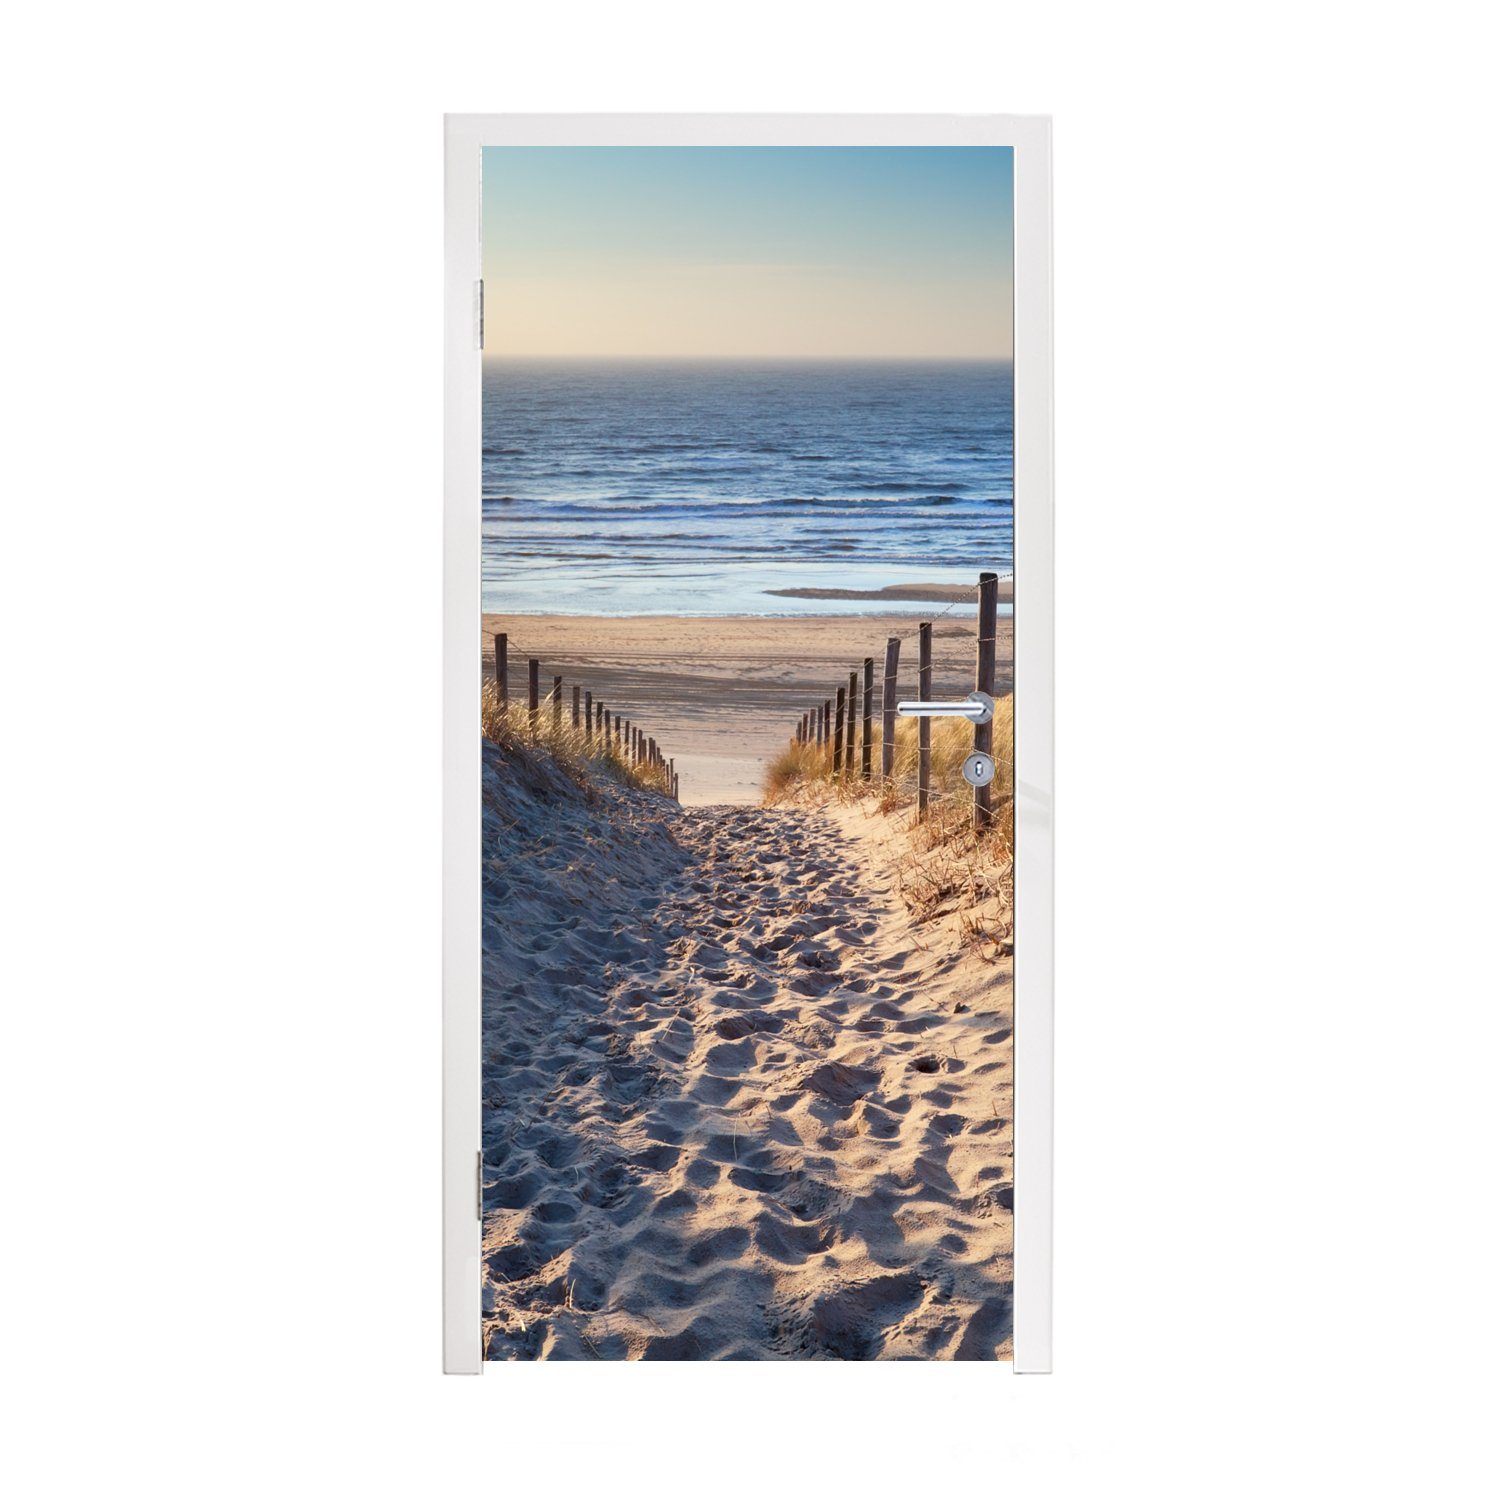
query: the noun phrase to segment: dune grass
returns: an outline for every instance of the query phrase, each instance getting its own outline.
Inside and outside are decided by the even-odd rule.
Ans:
[[[571,724],[571,698],[563,702],[561,714],[555,719],[550,698],[541,702],[535,726],[524,702],[513,698],[502,708],[494,682],[483,683],[481,711],[483,737],[504,749],[517,745],[544,751],[577,781],[585,785],[601,777],[671,796],[670,778],[666,767],[646,763],[632,764],[625,745],[612,733],[607,740],[599,731],[591,736]]]
[[[931,720],[930,799],[926,818],[917,818],[918,722],[912,718],[897,720],[892,780],[882,783],[880,724],[874,723],[870,781],[863,780],[858,725],[852,766],[834,774],[831,746],[792,743],[767,767],[762,796],[767,805],[873,799],[873,806],[906,830],[905,854],[896,871],[903,897],[919,919],[955,911],[966,934],[1007,951],[1012,894],[1014,807],[1013,698],[1008,695],[996,701],[992,753],[997,773],[992,786],[993,823],[986,831],[973,828],[973,791],[961,776],[961,765],[973,748],[973,725],[963,720]]]
[[[897,720],[893,774],[890,784],[881,783],[881,725],[874,722],[870,781],[863,780],[858,724],[852,767],[842,767],[836,777],[831,746],[791,743],[767,769],[763,788],[764,800],[769,804],[790,800],[805,793],[844,798],[878,796],[885,812],[917,804],[918,720]],[[971,808],[972,790],[961,776],[961,765],[973,748],[974,728],[968,721],[953,719],[931,720],[930,777],[931,807],[956,799]],[[1013,779],[1013,698],[1008,695],[996,701],[992,754],[996,764],[996,779],[992,785],[996,812],[1010,802]]]

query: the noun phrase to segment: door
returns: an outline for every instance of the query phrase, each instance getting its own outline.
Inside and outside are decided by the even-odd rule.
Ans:
[[[480,793],[481,1346],[485,1360],[1012,1358],[1014,1162],[1014,153],[1009,145],[506,145],[482,150]]]

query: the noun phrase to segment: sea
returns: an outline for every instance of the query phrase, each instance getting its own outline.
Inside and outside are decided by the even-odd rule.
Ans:
[[[1013,555],[1013,381],[1009,362],[772,362],[489,360],[483,365],[482,603],[485,611],[525,613],[756,615],[933,611],[931,603],[798,597],[785,590],[843,590],[858,594],[898,584],[973,583],[981,568],[1011,576]]]

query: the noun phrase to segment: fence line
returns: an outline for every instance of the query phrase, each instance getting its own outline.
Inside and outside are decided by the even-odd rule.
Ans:
[[[793,729],[793,743],[831,752],[832,772],[839,779],[855,777],[856,725],[859,729],[858,775],[864,782],[873,782],[874,656],[866,657],[833,692],[800,715]],[[572,728],[582,728],[585,745],[591,747],[596,737],[633,770],[647,768],[660,773],[673,800],[681,800],[675,762],[647,730],[576,684],[572,685]],[[975,673],[975,689],[995,696],[999,582],[997,573],[982,572],[978,584],[978,636]],[[902,641],[911,637],[897,635],[886,639],[881,687],[881,784],[890,789],[895,781],[897,683]],[[917,623],[917,696],[920,701],[932,700],[932,646],[934,625],[965,600],[955,599],[932,619]],[[932,800],[961,794],[935,792],[931,786],[931,719],[918,719],[917,817],[927,817]],[[508,634],[494,634],[495,683],[501,711],[508,713],[510,704]],[[527,719],[534,734],[540,731],[540,659],[527,658]],[[973,827],[979,832],[993,824],[994,800],[990,786],[973,790]],[[993,723],[974,725],[974,750],[993,755]],[[553,729],[561,730],[563,678],[554,674],[551,694]]]
[[[884,668],[882,703],[882,783],[889,786],[894,782],[894,768],[897,680],[900,644],[900,637],[889,637],[887,641]]]
[[[853,777],[855,718],[860,716],[859,673],[850,672],[847,684],[838,686],[834,700],[825,700],[800,716],[792,737],[795,744],[810,744],[822,751],[832,737],[831,768],[836,780]],[[975,689],[995,697],[999,582],[998,573],[981,572],[977,587],[978,617]],[[897,677],[903,636],[890,636],[886,642],[881,690],[881,784],[888,789],[895,784]],[[925,819],[932,801],[962,794],[935,792],[931,786],[931,719],[918,718],[917,816]],[[957,598],[931,620],[917,623],[917,700],[932,701],[932,646],[934,625],[965,600]],[[863,658],[863,705],[859,776],[866,782],[872,781],[872,733],[874,682],[874,657]],[[993,824],[993,786],[973,788],[973,827],[981,832]],[[974,750],[993,755],[994,722],[974,725]]]
[[[926,816],[929,804],[931,747],[931,719],[924,716],[918,718],[918,819]],[[932,667],[931,662],[932,622],[925,622],[918,626],[918,700],[924,702],[931,700]]]
[[[864,661],[862,741],[861,768],[862,779],[867,782],[871,780],[872,768],[872,704],[874,665],[873,658],[867,657]]]
[[[858,673],[851,671],[849,675],[849,707],[844,750],[844,769],[846,777],[853,774],[854,727],[857,714]]]
[[[571,728],[576,732],[581,730],[587,754],[593,750],[595,739],[634,770],[659,770],[673,800],[680,801],[679,778],[674,762],[665,755],[658,741],[639,725],[608,708],[604,700],[574,683],[571,688]],[[508,633],[494,634],[495,686],[501,713],[510,714]],[[527,722],[534,737],[541,734],[540,658],[527,658]],[[553,675],[549,698],[553,733],[561,732],[564,682],[562,675]]]

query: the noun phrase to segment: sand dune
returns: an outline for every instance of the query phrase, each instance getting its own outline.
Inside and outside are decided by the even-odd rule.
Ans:
[[[1011,989],[1008,963],[985,963],[941,924],[915,928],[894,892],[888,854],[854,817],[831,818],[814,808],[679,808],[661,797],[613,785],[578,788],[544,758],[486,748],[484,767],[485,996],[484,1310],[487,1358],[1008,1359],[1011,1316]]]

